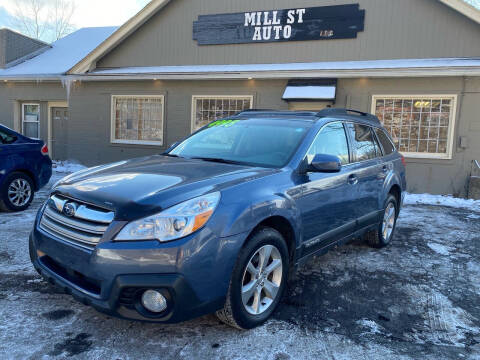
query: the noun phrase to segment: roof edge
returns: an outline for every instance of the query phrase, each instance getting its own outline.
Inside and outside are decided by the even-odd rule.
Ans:
[[[333,70],[291,70],[269,71],[256,71],[234,72],[176,73],[132,74],[123,75],[123,74],[102,75],[94,74],[87,74],[79,76],[75,79],[83,81],[112,81],[135,80],[241,80],[254,79],[259,80],[282,79],[327,78],[383,78],[406,77],[452,77],[465,76],[476,77],[480,76],[480,66],[462,68],[456,67],[428,68],[405,68],[391,69]]]
[[[480,10],[462,0],[438,0],[442,3],[450,7],[479,24],[480,24]]]
[[[125,75],[101,75],[91,74],[57,75],[51,75],[39,77],[31,75],[15,76],[0,76],[0,81],[6,80],[14,82],[31,81],[60,81],[67,79],[82,81],[140,81],[163,80],[241,80],[254,79],[258,80],[275,79],[325,78],[385,78],[408,77],[457,77],[461,76],[480,77],[480,66],[460,68],[456,67],[432,68],[417,68],[383,69],[347,70],[316,70],[274,71],[229,72],[186,73],[168,73]]]
[[[66,74],[79,74],[88,72],[96,61],[110,51],[147,21],[161,9],[168,4],[171,0],[153,0],[146,5],[143,9],[121,26],[109,37],[105,40],[84,58],[70,69]]]

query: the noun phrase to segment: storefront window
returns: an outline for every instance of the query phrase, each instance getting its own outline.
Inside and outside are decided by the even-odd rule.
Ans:
[[[40,139],[40,104],[22,104],[22,132],[25,136],[36,139]]]
[[[455,96],[419,96],[409,97],[373,96],[372,110],[390,133],[398,150],[408,156],[417,157],[451,158],[453,138]]]
[[[112,101],[112,142],[117,143],[125,143],[155,145],[163,145],[164,105],[164,96],[113,96]]]
[[[253,96],[230,96],[226,97],[216,96],[193,96],[193,110],[192,131],[195,131],[216,119],[228,117],[244,110],[252,108],[253,100]]]

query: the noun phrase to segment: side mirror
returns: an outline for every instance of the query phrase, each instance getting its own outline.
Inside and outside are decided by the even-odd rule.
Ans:
[[[330,173],[339,172],[341,169],[341,161],[339,157],[332,155],[322,154],[318,154],[314,156],[312,161],[308,167],[308,171],[313,172],[323,172]]]

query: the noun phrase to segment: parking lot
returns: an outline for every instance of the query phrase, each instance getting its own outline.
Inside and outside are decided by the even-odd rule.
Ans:
[[[339,359],[361,358],[376,359],[480,359],[480,207],[478,203],[456,202],[457,207],[410,203],[403,208],[393,243],[385,249],[377,250],[358,242],[336,249],[325,256],[314,259],[302,268],[290,283],[288,292],[273,319],[260,328],[242,332],[222,324],[212,315],[177,325],[146,324],[111,318],[79,303],[42,280],[30,265],[27,240],[37,209],[46,198],[48,188],[39,193],[30,209],[23,213],[12,214],[0,213],[0,358],[5,359],[42,359],[71,357],[82,359],[198,358],[203,359],[288,359],[292,358]],[[63,174],[56,173],[50,184]]]

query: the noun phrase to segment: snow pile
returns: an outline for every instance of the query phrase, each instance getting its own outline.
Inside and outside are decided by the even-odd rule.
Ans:
[[[465,199],[461,198],[456,198],[450,195],[442,195],[420,194],[413,194],[407,193],[405,197],[404,204],[409,205],[415,204],[436,205],[452,207],[457,208],[463,208],[478,211],[480,211],[480,200]]]
[[[53,161],[53,171],[57,173],[66,173],[68,174],[76,172],[82,170],[86,168],[85,166],[77,162],[73,161]]]
[[[357,324],[367,330],[368,333],[375,334],[382,334],[382,327],[379,325],[374,321],[367,319],[363,319],[355,321]]]

